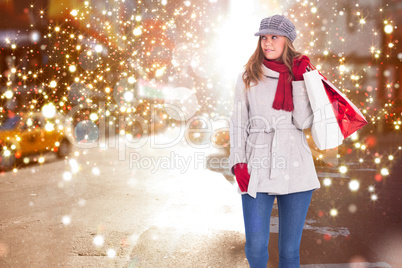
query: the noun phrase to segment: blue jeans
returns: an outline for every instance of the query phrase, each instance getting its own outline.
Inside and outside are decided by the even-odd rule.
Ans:
[[[279,250],[279,268],[296,268],[300,267],[300,255],[299,251],[303,228],[311,198],[313,190],[300,192],[283,195],[276,195],[277,199],[279,222],[279,240],[278,244]],[[246,240],[245,249],[245,253],[248,261],[251,268],[266,268],[269,256],[268,251],[268,246],[270,230],[270,219],[275,196],[264,193],[257,192],[256,199],[247,194],[241,194],[242,201]]]

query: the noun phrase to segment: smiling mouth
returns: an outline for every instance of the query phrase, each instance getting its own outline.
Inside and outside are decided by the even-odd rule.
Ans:
[[[266,48],[265,52],[273,52],[275,50],[267,49]]]

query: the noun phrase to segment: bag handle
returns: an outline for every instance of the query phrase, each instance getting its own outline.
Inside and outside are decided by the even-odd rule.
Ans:
[[[306,68],[306,71],[310,72],[309,71],[317,70],[318,73],[326,80],[328,80],[323,74],[322,75],[310,61],[309,64]]]

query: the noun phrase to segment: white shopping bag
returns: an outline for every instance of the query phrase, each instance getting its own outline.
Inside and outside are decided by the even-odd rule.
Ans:
[[[319,73],[317,69],[304,73],[303,75],[306,86],[306,88],[314,116],[313,122],[311,128],[311,133],[314,141],[318,148],[321,150],[334,148],[342,144],[344,137],[341,130],[336,116],[334,110],[335,108],[337,111],[337,102],[331,103],[326,93],[324,85],[322,81],[323,77]]]

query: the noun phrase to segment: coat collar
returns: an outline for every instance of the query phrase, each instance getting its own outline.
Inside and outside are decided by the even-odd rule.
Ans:
[[[279,78],[280,73],[272,70],[273,69],[270,69],[267,67],[262,63],[262,70],[264,75],[267,76],[278,78]]]

